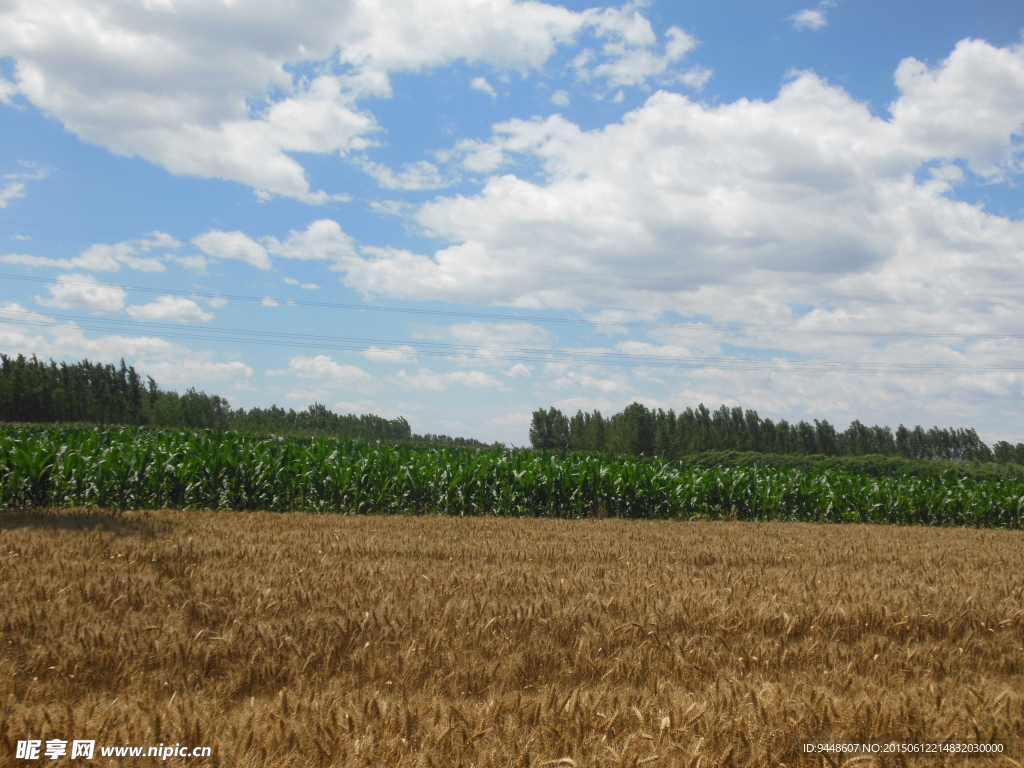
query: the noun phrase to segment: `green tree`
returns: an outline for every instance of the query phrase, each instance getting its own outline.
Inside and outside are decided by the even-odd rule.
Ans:
[[[540,409],[534,412],[529,435],[532,447],[539,450],[553,449],[562,450],[569,448],[570,444],[570,430],[569,419],[556,408],[552,407],[547,411]]]

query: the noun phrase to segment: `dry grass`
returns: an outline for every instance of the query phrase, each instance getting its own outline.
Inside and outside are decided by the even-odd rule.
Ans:
[[[214,757],[194,764],[234,766],[767,766],[829,763],[795,758],[798,743],[826,737],[1004,740],[1024,738],[1024,533],[1007,531],[782,524],[314,516],[246,513],[39,513],[0,515],[0,765],[32,765],[14,758],[13,743],[24,738],[91,738],[102,744],[182,743],[213,746]],[[919,765],[992,765],[994,761],[933,759]],[[858,766],[915,764],[891,760],[853,762]]]

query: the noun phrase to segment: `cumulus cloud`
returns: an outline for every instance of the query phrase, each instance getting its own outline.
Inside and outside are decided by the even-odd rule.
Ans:
[[[421,392],[442,392],[454,385],[462,386],[472,389],[489,389],[502,390],[506,388],[499,380],[484,372],[475,370],[444,373],[435,373],[426,368],[421,368],[415,374],[410,374],[403,370],[390,379],[396,384],[406,389]]]
[[[371,201],[369,208],[378,214],[392,216],[404,216],[407,211],[415,206],[405,201],[391,200],[386,200],[382,201]]]
[[[48,168],[38,164],[24,161],[20,161],[20,165],[26,170],[20,172],[4,174],[3,178],[8,180],[0,190],[0,209],[8,207],[11,201],[25,197],[25,180],[38,180],[46,177]],[[10,100],[5,96],[13,91],[14,85],[0,77],[0,103],[6,103]]]
[[[12,96],[14,96],[18,91],[17,85],[14,83],[0,76],[0,103],[9,104]]]
[[[304,356],[294,356],[289,360],[288,371],[298,378],[319,386],[319,391],[335,391],[341,389],[352,389],[362,391],[372,389],[374,383],[372,375],[355,366],[339,364],[327,355],[318,355],[314,357]]]
[[[823,10],[811,9],[804,9],[795,14],[791,17],[795,28],[799,30],[803,30],[807,29],[816,30],[827,26],[828,22]]]
[[[669,28],[663,54],[653,48],[656,38],[649,22],[641,15],[635,12],[628,18],[618,9],[606,9],[592,15],[598,36],[614,38],[602,47],[606,59],[590,69],[591,56],[580,55],[574,61],[577,73],[581,79],[588,80],[595,76],[604,78],[609,87],[641,85],[649,79],[664,73],[696,45],[695,39],[678,27]]]
[[[101,284],[91,275],[77,274],[63,274],[58,276],[57,284],[47,286],[51,295],[47,300],[36,296],[36,300],[40,305],[62,309],[77,309],[84,310],[97,314],[123,312],[127,296],[125,291],[119,287]]]
[[[480,91],[496,99],[497,94],[493,87],[490,84],[484,77],[474,77],[470,84],[472,88]]]
[[[211,230],[193,239],[192,243],[207,256],[241,260],[260,270],[270,270],[272,266],[270,256],[294,260],[329,262],[333,268],[340,268],[357,256],[354,240],[340,226],[337,222],[329,219],[321,219],[313,222],[303,231],[292,230],[284,241],[272,236],[263,237],[258,241],[240,231],[227,232],[218,230]]]
[[[114,361],[124,358],[144,376],[152,376],[162,386],[209,388],[227,383],[237,388],[247,388],[254,374],[251,368],[238,360],[214,361],[208,352],[198,351],[153,335],[129,336],[110,334],[90,335],[74,321],[63,321],[29,310],[17,303],[0,303],[0,347],[8,354],[36,355],[42,358],[76,362],[86,358],[99,362]]]
[[[67,259],[58,259],[22,254],[8,254],[0,256],[0,262],[32,267],[53,267],[65,269],[83,269],[93,271],[118,271],[123,265],[138,271],[161,272],[167,270],[161,257],[142,255],[157,249],[172,250],[179,248],[181,243],[166,233],[155,231],[143,237],[113,244],[101,243],[94,244],[83,250],[78,256]]]
[[[558,90],[553,93],[551,97],[551,102],[559,106],[564,107],[570,105],[570,96],[568,92],[564,90]]]
[[[19,303],[0,304],[0,346],[9,354],[21,354],[76,361],[86,357],[96,360],[115,360],[121,357],[131,358],[144,357],[160,358],[175,357],[181,358],[193,354],[187,348],[154,336],[127,337],[113,334],[90,337],[74,321],[62,321],[27,309]]]
[[[216,258],[241,260],[258,269],[265,270],[271,269],[271,263],[265,247],[240,231],[227,232],[214,230],[202,234],[193,239],[192,243],[206,255]]]
[[[369,147],[378,128],[375,118],[359,106],[360,97],[390,95],[390,73],[415,71],[460,60],[524,72],[542,67],[559,46],[572,43],[587,30],[605,43],[588,75],[634,84],[675,60],[687,45],[681,33],[671,33],[663,54],[647,54],[654,42],[648,21],[637,11],[611,8],[575,12],[549,3],[508,0],[360,0],[336,5],[304,0],[284,6],[250,2],[203,4],[152,3],[137,7],[109,0],[13,0],[0,11],[0,52],[15,59],[14,80],[0,79],[0,100],[8,103],[15,92],[59,120],[75,135],[119,154],[143,157],[175,174],[226,179],[248,185],[264,196],[283,195],[318,204],[340,196],[312,188],[303,166],[293,153],[348,153]]]
[[[517,413],[511,413],[504,416],[492,418],[486,423],[496,426],[528,426],[532,420],[532,414],[527,412],[521,412]]]
[[[549,349],[555,340],[555,335],[543,327],[527,322],[507,322],[497,323],[478,321],[454,324],[436,334],[440,338],[447,338],[457,345],[463,345],[473,348],[471,354],[478,357],[499,357],[507,353],[509,349],[527,348],[532,349]]]
[[[613,348],[635,366],[635,378],[609,376],[573,363],[562,373],[546,365],[543,380],[605,396],[625,397],[654,376],[686,376],[691,382],[679,395],[723,391],[732,375],[734,399],[784,415],[790,403],[771,394],[785,388],[835,414],[835,402],[866,403],[859,391],[885,392],[883,399],[933,397],[945,407],[993,396],[1024,397],[1022,374],[1002,369],[1024,352],[1020,340],[972,338],[972,334],[1016,334],[1021,302],[1007,286],[1024,282],[1024,223],[955,199],[958,185],[1019,180],[1024,152],[1024,49],[970,40],[959,43],[946,60],[930,67],[908,58],[895,72],[899,93],[887,116],[877,116],[843,90],[810,73],[796,73],[774,99],[703,105],[678,93],[658,92],[618,123],[587,131],[560,116],[500,123],[489,141],[457,144],[467,168],[491,173],[478,195],[440,196],[416,209],[415,222],[445,245],[433,253],[367,248],[346,269],[343,282],[366,293],[399,298],[524,307],[585,310],[615,307],[647,322],[670,310],[692,320],[692,328],[669,332],[613,329],[646,335]],[[896,329],[910,333],[964,335],[964,339],[871,336]],[[523,158],[543,175],[522,177],[506,171]],[[827,394],[838,371],[850,387],[832,402]],[[436,376],[417,379],[421,387],[444,385]],[[747,326],[779,328],[779,333],[742,331]],[[735,332],[707,329],[704,325],[739,328]]]
[[[345,283],[368,292],[400,297],[539,307],[620,306],[630,308],[679,306],[675,298],[715,284],[748,274],[758,283],[844,281],[874,288],[893,281],[880,273],[954,289],[1000,270],[1019,276],[1023,225],[949,198],[956,172],[941,169],[923,179],[914,176],[921,168],[959,162],[981,175],[1013,174],[1020,167],[1022,147],[1015,137],[1024,122],[1024,49],[999,49],[980,41],[964,41],[933,70],[909,59],[896,72],[901,92],[888,119],[877,117],[842,90],[807,72],[796,75],[772,101],[743,100],[717,106],[702,104],[676,93],[658,92],[619,123],[586,132],[561,116],[498,123],[491,142],[461,145],[475,168],[496,167],[516,156],[540,161],[547,177],[541,180],[494,174],[478,195],[436,198],[414,214],[426,232],[452,244],[430,255],[387,249],[364,249],[364,258],[348,266]],[[719,314],[718,306],[697,302]],[[970,270],[962,258],[971,253]]]
[[[239,361],[218,362],[191,356],[185,359],[172,361],[141,361],[138,366],[146,375],[150,375],[161,384],[185,386],[197,386],[197,383],[228,383],[244,387],[250,382],[253,376],[253,370],[247,365]]]
[[[21,182],[16,182],[12,181],[7,183],[3,188],[0,188],[0,208],[6,208],[12,200],[24,197],[25,184]]]
[[[524,377],[529,378],[532,374],[531,368],[522,363],[516,363],[504,372],[504,375],[513,378],[517,378]]]
[[[394,348],[382,349],[372,345],[361,353],[364,358],[373,362],[398,363],[402,363],[415,362],[417,358],[417,353],[416,349],[408,345],[400,345]]]
[[[321,219],[311,223],[305,231],[290,231],[289,236],[283,242],[273,237],[264,238],[263,242],[269,254],[282,258],[309,261],[325,261],[336,267],[341,265],[356,256],[355,244],[353,238],[343,231],[338,222],[328,219]]]
[[[891,106],[894,124],[899,127],[903,140],[918,153],[926,157],[966,161],[972,171],[993,180],[1023,171],[1024,146],[1019,139],[1024,121],[1024,46],[996,48],[981,40],[964,40],[957,44],[952,54],[938,67],[932,68],[913,58],[904,59],[896,70],[895,81],[902,94]]]
[[[305,290],[315,290],[319,289],[319,285],[312,283],[303,283],[297,279],[291,278],[284,278],[285,283],[299,287]]]
[[[699,66],[695,66],[678,75],[676,81],[695,90],[700,91],[713,75],[713,70]]]
[[[141,305],[131,305],[126,308],[127,313],[136,321],[154,321],[186,323],[195,322],[207,322],[215,316],[203,310],[192,300],[181,297],[167,295],[159,297],[156,301]]]
[[[417,190],[437,189],[448,185],[452,182],[443,179],[437,166],[427,161],[419,161],[405,164],[402,171],[397,173],[386,166],[364,158],[359,164],[360,168],[377,181],[381,187],[388,189]]]

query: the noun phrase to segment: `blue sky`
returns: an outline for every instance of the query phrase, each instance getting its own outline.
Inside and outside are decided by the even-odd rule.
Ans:
[[[11,0],[0,14],[0,351],[66,360],[128,361],[169,389],[199,388],[226,396],[236,406],[325,404],[339,411],[408,417],[414,429],[526,444],[530,412],[541,406],[616,412],[635,399],[654,407],[741,405],[775,418],[977,427],[986,440],[1024,440],[1024,221],[1024,6],[1016,2],[629,3],[623,6],[482,0],[350,0],[346,2]]]

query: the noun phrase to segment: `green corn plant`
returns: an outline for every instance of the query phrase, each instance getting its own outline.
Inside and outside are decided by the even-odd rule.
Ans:
[[[0,507],[78,506],[126,509],[175,508],[413,514],[438,513],[453,515],[530,515],[577,518],[602,515],[636,518],[723,518],[1019,528],[1024,524],[1024,482],[1014,477],[966,477],[951,469],[915,476],[876,476],[832,469],[777,469],[766,467],[689,467],[659,459],[455,447],[427,448],[322,438],[255,437],[231,432],[36,427],[0,429]]]

